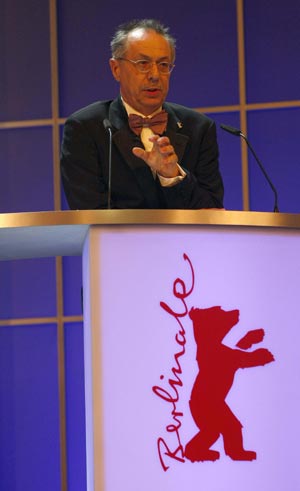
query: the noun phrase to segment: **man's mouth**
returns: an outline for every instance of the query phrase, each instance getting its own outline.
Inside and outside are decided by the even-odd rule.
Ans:
[[[156,87],[148,87],[150,88],[145,88],[144,91],[151,94],[156,94],[161,92],[161,89],[160,89]]]
[[[156,91],[161,90],[160,87],[155,87],[151,86],[153,87],[145,87],[144,90],[151,91]]]

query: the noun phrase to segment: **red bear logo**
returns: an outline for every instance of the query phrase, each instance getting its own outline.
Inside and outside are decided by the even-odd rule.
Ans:
[[[256,460],[256,452],[247,450],[243,447],[242,424],[233,413],[225,401],[227,395],[233,383],[235,374],[238,369],[264,365],[275,360],[272,353],[266,349],[257,349],[251,352],[242,351],[263,340],[264,331],[260,329],[249,331],[236,345],[239,349],[233,349],[221,343],[225,336],[239,320],[239,310],[225,311],[218,307],[203,309],[196,309],[192,308],[189,314],[193,322],[194,335],[197,346],[197,359],[199,370],[191,393],[190,404],[191,413],[196,424],[200,431],[187,443],[185,450],[185,457],[191,461],[216,461],[220,456],[218,452],[210,448],[222,434],[225,453],[234,460]]]

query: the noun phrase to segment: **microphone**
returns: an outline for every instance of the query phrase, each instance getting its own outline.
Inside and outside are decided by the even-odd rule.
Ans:
[[[274,186],[266,171],[251,145],[246,136],[238,129],[227,125],[221,124],[220,127],[224,130],[236,136],[239,136],[243,138],[254,157],[258,165],[266,179],[274,194],[274,207],[273,211],[275,212],[279,212],[278,203],[278,196],[277,191]]]
[[[112,127],[111,123],[108,119],[104,119],[103,121],[103,125],[106,131],[108,131],[109,135],[109,148],[108,169],[108,190],[107,205],[107,209],[111,209],[111,180],[112,160]]]

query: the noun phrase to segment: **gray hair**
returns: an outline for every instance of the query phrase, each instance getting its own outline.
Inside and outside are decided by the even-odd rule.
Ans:
[[[128,35],[133,31],[137,29],[143,29],[147,31],[151,30],[162,36],[167,40],[170,45],[172,53],[172,61],[174,61],[175,57],[176,40],[173,36],[169,34],[169,28],[163,25],[160,21],[153,19],[143,19],[139,20],[133,20],[126,23],[120,25],[117,29],[110,43],[112,56],[114,58],[118,58],[124,56],[127,48],[127,43]]]

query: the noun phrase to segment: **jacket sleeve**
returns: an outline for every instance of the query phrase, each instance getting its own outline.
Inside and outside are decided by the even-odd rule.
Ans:
[[[107,207],[107,193],[104,185],[102,173],[104,168],[98,164],[103,156],[99,155],[99,149],[91,134],[85,126],[85,122],[79,120],[75,118],[69,118],[65,124],[61,150],[61,174],[63,186],[70,209],[94,209]]]

